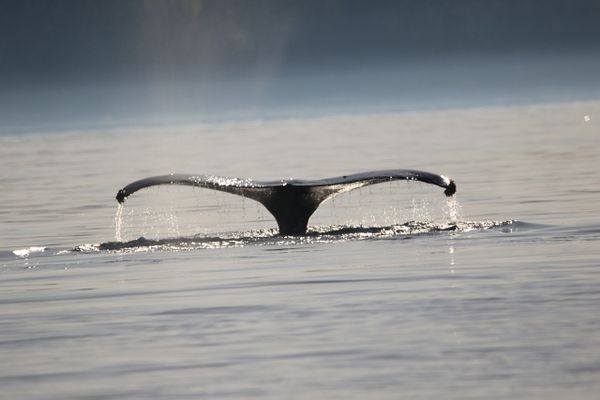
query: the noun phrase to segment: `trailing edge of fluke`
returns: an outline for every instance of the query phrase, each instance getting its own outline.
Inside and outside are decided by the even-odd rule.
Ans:
[[[418,181],[443,187],[445,196],[451,196],[457,191],[454,181],[445,176],[422,171],[405,169],[395,169],[366,172],[318,180],[302,180],[290,179],[275,181],[257,181],[249,179],[244,179],[203,175],[171,174],[146,178],[130,183],[118,192],[116,198],[119,203],[123,203],[126,198],[140,189],[158,185],[188,185],[222,191],[243,196],[254,200],[264,205],[275,218],[281,235],[305,235],[309,218],[323,201],[336,195],[369,185],[397,180]]]

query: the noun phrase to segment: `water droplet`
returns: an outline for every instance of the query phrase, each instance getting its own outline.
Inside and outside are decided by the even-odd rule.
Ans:
[[[119,242],[123,241],[122,240],[122,219],[123,207],[124,207],[122,203],[119,203],[118,206],[115,217],[115,240]]]

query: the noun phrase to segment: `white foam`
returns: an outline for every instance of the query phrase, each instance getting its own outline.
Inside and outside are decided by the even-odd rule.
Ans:
[[[13,250],[13,254],[14,254],[19,257],[24,257],[22,258],[28,257],[31,253],[44,252],[46,249],[46,247],[29,247],[31,248]]]

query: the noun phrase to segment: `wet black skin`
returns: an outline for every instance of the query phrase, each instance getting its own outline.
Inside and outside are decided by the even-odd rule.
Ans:
[[[452,180],[444,176],[416,170],[388,170],[374,171],[318,180],[297,180],[293,179],[276,181],[258,181],[203,175],[172,174],[147,178],[133,182],[118,191],[116,198],[120,204],[130,195],[141,189],[152,186],[173,184],[194,186],[217,190],[239,195],[255,200],[264,205],[277,221],[280,235],[302,235],[306,234],[309,218],[323,201],[338,194],[364,186],[397,180],[419,181],[443,187],[445,196],[452,196],[456,191],[456,185]]]

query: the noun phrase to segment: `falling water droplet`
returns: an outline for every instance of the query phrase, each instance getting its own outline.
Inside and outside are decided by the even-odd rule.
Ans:
[[[460,206],[457,201],[455,196],[451,196],[447,198],[446,209],[448,219],[449,218],[450,222],[455,223],[459,222],[460,218],[461,218],[460,213]]]
[[[115,237],[116,241],[121,242],[122,240],[122,231],[121,233],[122,225],[122,219],[123,207],[124,207],[122,203],[119,203],[118,206],[115,217]]]
[[[180,237],[181,235],[179,227],[179,220],[175,211],[173,207],[169,208],[168,220],[170,225],[169,230],[169,234],[173,237]]]

